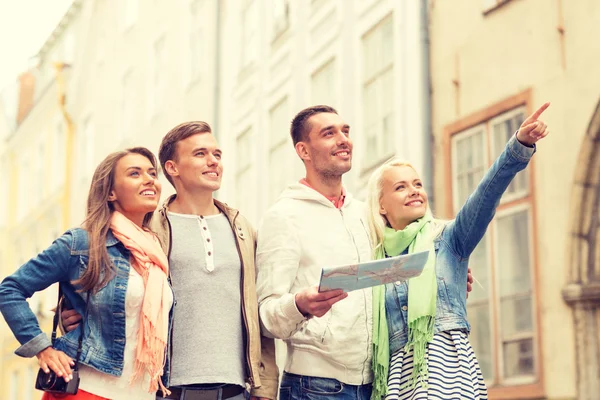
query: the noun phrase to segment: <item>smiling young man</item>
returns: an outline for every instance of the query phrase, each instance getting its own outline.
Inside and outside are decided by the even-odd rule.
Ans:
[[[318,293],[317,288],[322,267],[357,263],[372,260],[371,249],[367,228],[363,220],[364,206],[345,191],[341,178],[351,167],[353,145],[350,135],[350,128],[332,107],[314,106],[299,112],[292,121],[291,134],[296,151],[305,165],[306,175],[300,182],[289,186],[266,214],[258,232],[257,255],[259,308],[264,334],[284,340],[287,345],[287,359],[280,389],[280,400],[307,398],[307,392],[324,398],[369,399],[371,392],[372,314],[370,289],[345,293],[338,291]]]
[[[187,122],[174,127],[163,139],[159,151],[159,161],[167,178],[177,190],[154,215],[152,227],[157,234],[169,259],[172,285],[175,297],[169,347],[164,377],[171,392],[170,399],[213,398],[217,400],[242,399],[245,384],[250,383],[252,396],[276,399],[278,379],[273,340],[261,336],[258,318],[258,307],[255,284],[255,234],[247,220],[236,210],[213,198],[213,193],[220,188],[223,172],[222,153],[208,123],[202,122]]]

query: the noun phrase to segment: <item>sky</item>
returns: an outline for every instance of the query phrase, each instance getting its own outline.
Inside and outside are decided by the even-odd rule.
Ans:
[[[74,0],[0,0],[0,60],[0,90],[15,80],[17,76],[31,65],[31,58],[35,56]]]

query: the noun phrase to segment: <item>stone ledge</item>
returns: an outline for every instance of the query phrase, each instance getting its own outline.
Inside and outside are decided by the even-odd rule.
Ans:
[[[586,284],[580,283],[569,283],[562,291],[562,295],[565,302],[571,306],[573,306],[578,303],[596,303],[600,307],[600,282],[591,282]]]

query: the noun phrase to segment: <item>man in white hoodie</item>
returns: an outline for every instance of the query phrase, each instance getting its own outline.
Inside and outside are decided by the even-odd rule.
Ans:
[[[258,231],[257,256],[257,287],[260,317],[264,334],[284,340],[287,345],[287,359],[280,387],[280,400],[314,397],[346,399],[370,399],[372,376],[371,361],[372,309],[370,288],[346,293],[336,290],[318,294],[317,287],[322,267],[357,263],[371,260],[371,248],[367,228],[363,220],[364,206],[344,190],[341,176],[350,170],[353,147],[349,127],[333,108],[326,106],[314,106],[299,112],[292,121],[291,134],[298,156],[303,160],[306,170],[306,178],[288,187],[273,206],[268,210]]]

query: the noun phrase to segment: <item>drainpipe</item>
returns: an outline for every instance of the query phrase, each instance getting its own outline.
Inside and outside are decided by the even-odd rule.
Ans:
[[[68,64],[57,62],[54,63],[55,73],[55,77],[57,84],[58,105],[63,117],[66,126],[65,149],[65,169],[63,173],[65,174],[64,183],[64,188],[62,204],[62,229],[66,230],[70,224],[71,178],[71,172],[73,169],[73,162],[72,158],[73,154],[75,128],[73,121],[66,108],[66,86],[63,73],[63,69],[70,67]]]
[[[422,80],[423,100],[422,115],[424,127],[423,142],[423,179],[431,208],[434,209],[434,184],[433,161],[434,139],[432,127],[432,113],[431,109],[432,105],[431,73],[430,68],[430,48],[429,25],[429,19],[428,0],[420,0],[420,17],[421,22],[420,26],[421,32],[422,50]]]

